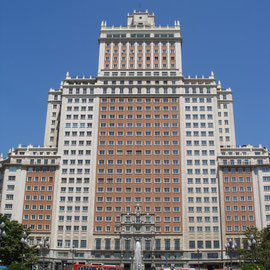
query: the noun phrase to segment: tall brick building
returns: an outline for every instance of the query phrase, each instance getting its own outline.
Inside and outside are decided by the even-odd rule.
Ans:
[[[216,81],[213,72],[208,76],[192,77],[183,75],[181,50],[182,40],[179,20],[172,26],[155,26],[155,14],[135,11],[127,16],[127,27],[108,27],[106,22],[102,22],[99,39],[99,55],[98,72],[96,78],[72,77],[68,73],[58,89],[50,89],[49,94],[44,147],[19,147],[10,151],[7,158],[1,160],[2,182],[1,212],[33,229],[30,244],[34,244],[44,236],[49,239],[51,245],[46,261],[55,267],[62,263],[70,264],[73,257],[78,262],[97,262],[122,264],[129,268],[134,258],[135,242],[141,242],[146,269],[172,263],[176,266],[196,266],[198,262],[202,266],[221,266],[228,258],[224,250],[224,244],[231,238],[241,245],[244,230],[249,226],[266,227],[270,222],[270,178],[269,151],[261,146],[257,147],[249,146],[237,147],[235,141],[232,90],[222,88],[221,83]]]

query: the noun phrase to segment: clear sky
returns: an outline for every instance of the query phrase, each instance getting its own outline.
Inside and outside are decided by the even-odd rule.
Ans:
[[[108,25],[126,25],[126,14],[136,9],[147,10],[156,14],[156,25],[173,25],[174,20],[180,19],[183,39],[183,75],[208,75],[213,70],[217,79],[221,81],[223,87],[231,87],[234,95],[234,107],[237,144],[262,144],[270,149],[270,91],[269,87],[270,43],[270,0],[264,0],[219,0],[104,0],[100,1],[88,0],[46,0],[42,1],[32,0],[1,0],[0,5],[0,151],[6,155],[9,148],[22,144],[43,145],[47,100],[47,95],[49,88],[57,88],[68,70],[72,76],[92,75],[96,77],[98,62],[98,44],[97,40],[101,21],[106,20]]]

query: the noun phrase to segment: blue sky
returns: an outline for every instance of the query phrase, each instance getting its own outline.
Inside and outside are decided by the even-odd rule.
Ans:
[[[174,20],[179,19],[181,23],[183,42],[183,75],[208,75],[213,70],[217,79],[222,81],[222,86],[232,88],[234,95],[234,107],[237,144],[262,144],[270,149],[270,92],[268,80],[269,76],[270,50],[270,18],[269,14],[270,6],[270,1],[232,0],[223,1],[211,0],[142,0],[138,1],[126,0],[105,0],[101,1],[85,0],[49,0],[45,1],[27,0],[3,0],[0,4],[0,152],[6,154],[9,148],[22,144],[42,145],[46,114],[47,94],[50,87],[57,88],[68,70],[72,76],[96,75],[98,63],[98,44],[97,40],[101,21],[106,20],[108,25],[126,25],[126,13],[137,9],[148,10],[156,14],[156,24],[167,25],[173,25]]]

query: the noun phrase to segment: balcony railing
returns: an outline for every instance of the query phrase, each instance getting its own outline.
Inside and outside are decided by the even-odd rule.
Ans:
[[[258,165],[256,166],[266,165],[270,165],[270,164],[269,160],[265,160],[249,161],[245,161],[239,160],[234,162],[232,161],[228,161],[222,160],[224,161],[219,161],[219,165],[222,166],[254,166]]]

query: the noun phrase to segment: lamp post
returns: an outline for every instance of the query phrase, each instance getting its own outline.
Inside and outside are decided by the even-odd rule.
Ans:
[[[197,254],[198,266],[198,270],[200,270],[200,251],[201,250],[197,249]]]
[[[76,252],[75,247],[75,246],[73,243],[71,251],[72,255],[72,270],[73,268],[74,260],[74,256]]]
[[[24,250],[27,245],[27,234],[24,230],[22,236],[22,237],[20,241],[21,241],[22,245],[22,250],[21,265],[21,270],[23,270],[23,264],[24,254]]]
[[[249,239],[248,240],[248,246],[250,247],[252,254],[252,260],[253,270],[255,270],[255,257],[254,259],[255,255],[254,257],[255,253],[254,255],[255,252],[256,240],[253,234],[251,234]]]
[[[43,270],[45,269],[45,252],[48,250],[50,246],[49,242],[45,236],[40,242],[39,242],[37,247],[40,249],[42,257],[43,257]]]
[[[2,222],[0,225],[0,249],[2,245],[2,242],[7,235],[6,234],[5,229],[4,231],[5,226],[5,222]]]
[[[226,245],[225,243],[225,248],[226,252],[229,256],[230,260],[230,265],[231,263],[230,269],[232,269],[232,264],[233,266],[232,259],[232,254],[237,248],[237,244],[235,241],[234,243],[232,239],[229,239],[227,243]]]
[[[2,222],[0,225],[0,248],[2,243],[2,242],[5,237],[6,237],[6,233],[4,229],[6,224],[4,223],[6,222]]]

